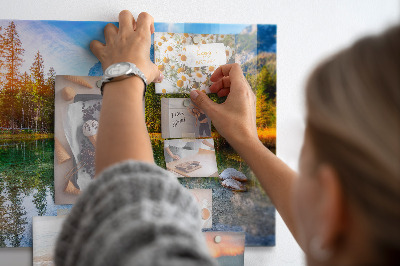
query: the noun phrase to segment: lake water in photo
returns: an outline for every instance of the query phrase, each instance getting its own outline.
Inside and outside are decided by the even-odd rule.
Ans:
[[[0,134],[0,247],[32,247],[32,216],[56,216],[58,208],[66,208],[69,206],[55,206],[54,201],[53,155],[54,141],[52,138],[35,140],[6,140],[2,139]]]

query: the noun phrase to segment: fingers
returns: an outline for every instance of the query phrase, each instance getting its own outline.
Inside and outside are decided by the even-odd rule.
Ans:
[[[157,83],[161,83],[163,81],[164,77],[163,73],[160,71],[159,72],[159,73],[153,81],[153,82]]]
[[[92,40],[90,44],[90,49],[95,56],[100,60],[101,56],[102,53],[105,46],[104,44],[96,40]]]
[[[230,77],[224,77],[219,80],[211,85],[210,88],[210,92],[213,93],[217,93],[222,89],[226,88],[230,88],[231,84],[230,79]]]
[[[147,81],[150,83],[150,82],[161,83],[163,81],[164,77],[163,73],[161,72],[155,64],[153,64],[153,71],[154,75],[151,80]]]
[[[154,31],[154,20],[152,16],[145,12],[141,12],[138,17],[137,22],[136,32],[138,32],[146,34],[151,33],[148,35],[151,35]]]
[[[119,17],[119,30],[120,34],[129,34],[129,33],[134,31],[135,25],[135,21],[131,12],[127,10],[124,10],[120,12]]]
[[[217,95],[220,97],[228,96],[230,92],[230,89],[228,88],[223,88],[225,89],[220,89],[222,90],[218,91]]]
[[[229,64],[218,67],[212,75],[210,80],[214,82],[210,87],[210,92],[217,93],[219,97],[227,96],[228,94],[233,93],[237,94],[243,93],[251,89],[246,79],[243,74],[242,70],[239,64],[235,63],[236,64]]]
[[[106,44],[110,44],[114,42],[115,37],[118,33],[118,29],[114,24],[110,23],[109,23],[105,26],[104,30],[104,34],[106,42]]]
[[[192,92],[191,90],[190,97],[191,99],[194,104],[205,112],[211,119],[212,121],[214,114],[214,113],[212,109],[218,104],[214,102],[206,95],[206,94],[197,90],[193,90]]]
[[[217,68],[210,78],[211,82],[215,82],[224,77],[230,76],[231,77],[231,81],[238,79],[243,75],[243,73],[239,64],[235,63],[233,64],[229,64],[223,65]]]

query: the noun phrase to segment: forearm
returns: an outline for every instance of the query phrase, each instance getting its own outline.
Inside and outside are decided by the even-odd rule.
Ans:
[[[166,151],[172,158],[174,155],[171,151],[169,147],[165,148]]]
[[[96,174],[98,174],[107,167],[118,162],[130,159],[150,162],[154,162],[152,149],[145,122],[143,110],[143,94],[144,88],[143,81],[138,77],[132,77],[122,81],[112,82],[105,85],[100,119],[96,152]]]
[[[232,146],[246,162],[250,167],[260,182],[261,185],[273,203],[291,232],[296,239],[296,232],[293,219],[292,204],[292,199],[291,199],[293,183],[296,177],[296,173],[292,170],[282,161],[264,146],[257,138],[251,141],[246,140],[244,143],[234,143]]]

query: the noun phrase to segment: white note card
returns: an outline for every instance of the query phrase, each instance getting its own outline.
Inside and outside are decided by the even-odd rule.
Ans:
[[[183,63],[190,67],[212,66],[219,65],[224,65],[227,61],[225,47],[223,43],[208,43],[210,44],[192,45],[188,45],[184,48],[186,48],[186,54],[187,60]]]

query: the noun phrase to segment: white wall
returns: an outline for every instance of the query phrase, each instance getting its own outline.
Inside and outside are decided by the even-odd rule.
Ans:
[[[295,1],[281,0],[270,1],[262,0],[223,1],[219,0],[179,0],[175,1],[123,0],[72,0],[62,1],[34,0],[1,0],[0,19],[53,20],[86,20],[117,21],[119,10],[130,9],[136,17],[140,11],[150,12],[158,22],[190,22],[278,24],[277,51],[278,124],[277,155],[297,171],[297,163],[302,142],[304,123],[303,86],[307,75],[319,60],[343,47],[348,45],[356,39],[366,34],[378,32],[384,28],[400,21],[400,0],[338,0],[334,1],[300,0]],[[246,248],[245,265],[305,265],[302,253],[278,215],[277,216],[277,246],[273,248]],[[32,256],[31,249],[22,248],[18,249],[0,249],[0,265],[32,265]]]

